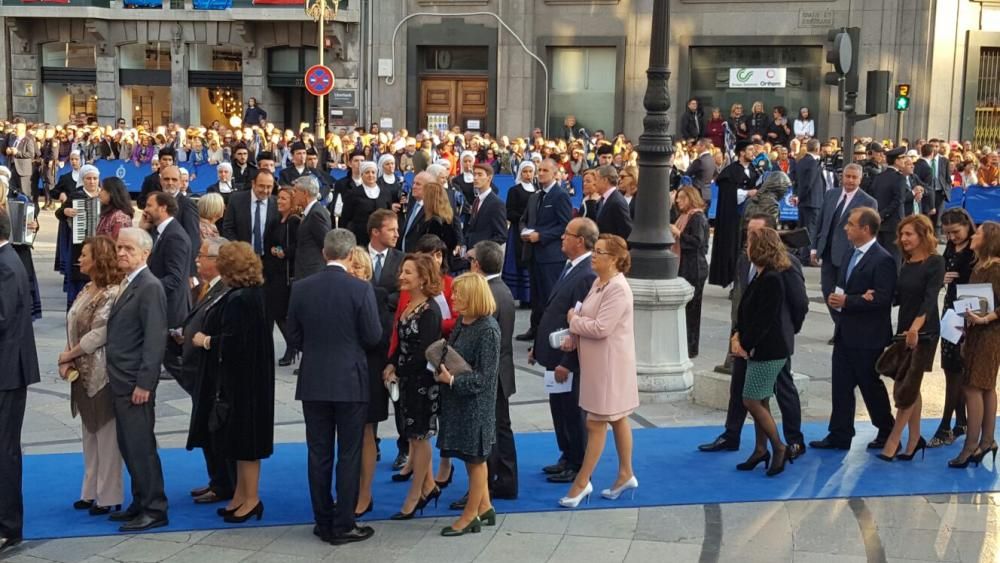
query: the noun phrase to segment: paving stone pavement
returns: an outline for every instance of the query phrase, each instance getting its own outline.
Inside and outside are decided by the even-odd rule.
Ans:
[[[1000,493],[682,506],[574,512],[556,512],[501,515],[496,527],[483,527],[483,533],[444,539],[437,534],[450,519],[374,522],[375,538],[360,544],[335,547],[317,541],[309,526],[279,527],[29,541],[0,558],[11,562],[269,562],[363,561],[392,562],[531,562],[535,561],[614,562],[670,562],[777,561],[825,563],[1000,560],[997,545]],[[67,386],[56,375],[54,359],[64,345],[65,298],[61,291],[61,278],[53,271],[55,220],[45,212],[34,258],[42,287],[44,318],[35,324],[43,382],[30,388],[23,441],[26,454],[80,452],[79,421],[70,418]],[[805,270],[813,303],[794,356],[795,370],[811,377],[805,421],[827,420],[829,412],[829,362],[832,325],[819,299],[818,268]],[[511,415],[516,433],[550,431],[552,424],[539,370],[525,363],[526,345],[515,343],[518,393],[512,397]],[[724,290],[709,286],[704,293],[701,356],[694,360],[696,370],[709,370],[722,359],[729,332],[729,303]],[[633,427],[722,425],[725,413],[686,402],[642,405],[632,418]],[[184,447],[191,401],[173,381],[163,381],[158,390],[157,435],[161,447]],[[275,441],[304,442],[301,407],[293,398],[295,380],[289,368],[279,368],[276,387]],[[924,417],[940,416],[944,378],[938,369],[924,377]],[[527,311],[518,311],[517,333],[528,327]],[[381,425],[382,438],[393,438],[391,425]],[[867,417],[860,400],[858,418]]]

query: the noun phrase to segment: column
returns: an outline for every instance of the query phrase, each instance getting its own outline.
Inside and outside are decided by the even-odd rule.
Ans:
[[[122,90],[119,83],[119,64],[115,47],[109,46],[102,49],[99,44],[96,60],[96,86],[98,99],[97,106],[97,117],[100,125],[115,125],[120,113],[122,105]]]
[[[8,21],[8,29],[10,29],[11,65],[11,92],[12,108],[14,116],[19,116],[29,121],[37,122],[42,120],[42,113],[41,95],[42,91],[40,59],[39,55],[40,49],[39,45],[20,35],[17,20]]]
[[[189,60],[187,50],[187,44],[182,41],[175,40],[171,45],[171,113],[173,121],[185,126],[202,124],[191,122],[189,82],[188,78]]]

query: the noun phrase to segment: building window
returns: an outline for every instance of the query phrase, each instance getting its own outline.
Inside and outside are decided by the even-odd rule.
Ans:
[[[548,127],[550,131],[561,131],[566,117],[572,114],[577,119],[577,127],[584,127],[590,130],[602,129],[610,133],[614,130],[614,103],[617,80],[617,52],[615,47],[560,47],[551,49],[551,82],[549,86],[549,120]]]
[[[120,65],[121,69],[171,70],[171,60],[170,43],[161,42],[144,44],[130,44],[121,46],[119,50]]]
[[[472,71],[487,72],[489,67],[489,48],[484,46],[480,47],[431,47],[421,46],[423,56],[420,62],[421,66],[419,70],[423,72],[465,72]]]
[[[189,49],[189,56],[190,70],[201,71],[242,72],[242,51],[238,48],[212,46],[203,44],[190,44]]]
[[[975,101],[975,126],[973,134],[973,142],[976,147],[988,146],[995,147],[1000,139],[1000,65],[1000,48],[994,47],[983,47],[980,51],[979,78]]]
[[[58,67],[80,69],[96,69],[96,50],[94,45],[57,42],[42,44],[42,67]]]

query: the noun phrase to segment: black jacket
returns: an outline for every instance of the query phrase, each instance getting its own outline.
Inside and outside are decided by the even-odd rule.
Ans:
[[[869,188],[869,194],[876,200],[881,221],[880,232],[895,233],[898,224],[903,216],[902,209],[904,198],[904,191],[910,190],[901,172],[893,168],[888,168],[873,178]]]
[[[157,235],[157,229],[154,227],[151,233],[154,238],[154,244],[148,262],[149,271],[159,279],[166,297],[166,317],[169,329],[181,327],[190,307],[189,270],[193,248],[191,240],[175,217],[165,227],[162,234]]]
[[[489,192],[482,202],[476,214],[472,215],[464,227],[465,245],[470,249],[477,243],[484,240],[490,240],[500,245],[506,244],[507,238],[507,212],[505,204],[496,194]]]
[[[137,205],[140,210],[144,209],[146,200],[149,194],[156,191],[161,191],[161,186],[158,172],[153,172],[145,177],[142,182],[139,195],[137,199]]]
[[[297,242],[294,273],[294,279],[300,280],[312,274],[323,270],[327,265],[322,253],[324,237],[331,229],[330,213],[317,201],[312,207],[307,215],[303,217],[297,232]]]
[[[685,109],[680,118],[679,129],[680,135],[682,139],[698,139],[704,136],[705,122],[701,109],[700,108],[695,112]]]
[[[425,223],[426,219],[422,205],[417,209],[417,201],[411,199],[408,204],[408,208],[406,213],[399,213],[399,238],[396,247],[405,252],[414,252],[419,238],[425,233]],[[412,225],[410,223],[412,216]],[[412,215],[416,212],[416,216]]]
[[[821,161],[812,155],[806,154],[800,159],[796,161],[791,179],[793,183],[793,193],[798,199],[798,208],[821,208],[826,190]]]
[[[248,161],[245,170],[241,171],[239,165],[234,162],[232,164],[233,170],[232,181],[236,190],[249,190],[252,186],[252,179],[256,176],[258,169]]]
[[[252,238],[253,218],[251,212],[252,191],[240,191],[232,194],[223,217],[223,226],[220,234],[225,238],[231,241],[240,241],[252,244]],[[276,197],[272,196],[268,200],[267,209],[262,240],[267,237],[269,232],[277,225],[280,219],[277,209]]]
[[[515,375],[515,370],[513,358],[513,337],[515,321],[516,307],[512,293],[500,276],[489,280],[489,286],[497,306],[494,316],[497,320],[500,328],[500,356],[498,377],[500,385],[500,391],[508,398],[516,392]]]
[[[782,320],[781,312],[785,306],[785,290],[781,273],[773,270],[765,270],[757,275],[744,292],[740,301],[736,327],[741,345],[748,354],[750,359],[756,361],[778,360],[789,357],[790,351],[781,330]]]
[[[578,372],[579,360],[576,351],[564,352],[558,348],[552,348],[549,344],[549,335],[553,332],[568,328],[567,311],[586,298],[596,277],[592,269],[591,258],[587,257],[574,267],[560,280],[554,286],[537,328],[533,349],[534,358],[546,369],[551,370],[560,365],[572,372]]]
[[[845,290],[846,300],[836,324],[834,337],[835,343],[858,349],[881,350],[888,345],[892,337],[891,311],[893,303],[897,278],[897,267],[895,258],[879,244],[875,242],[854,267],[850,279],[846,279],[846,274],[854,248],[848,248],[843,258],[836,285]],[[870,301],[863,299],[863,295],[870,289],[874,290],[874,299]]]
[[[180,224],[190,240],[192,250],[190,255],[188,277],[197,277],[197,273],[196,258],[201,246],[201,240],[200,217],[195,200],[183,194],[179,194],[176,198],[178,206],[178,210],[175,218]]]
[[[24,265],[11,244],[7,243],[0,248],[0,285],[3,289],[0,293],[0,359],[0,391],[9,391],[23,388],[40,381],[38,361],[34,334],[32,326],[32,302],[30,281]]]
[[[633,227],[629,204],[621,193],[616,188],[606,200],[599,200],[596,215],[596,223],[601,234],[607,233],[617,235],[627,241]]]

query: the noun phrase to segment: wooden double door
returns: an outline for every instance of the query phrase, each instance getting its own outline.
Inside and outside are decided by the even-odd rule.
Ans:
[[[454,77],[432,76],[434,77],[421,77],[420,84],[419,125],[421,129],[428,127],[428,114],[448,114],[448,126],[458,125],[464,130],[469,128],[469,121],[479,121],[478,129],[487,130],[488,102],[488,81],[486,77],[476,76]]]

